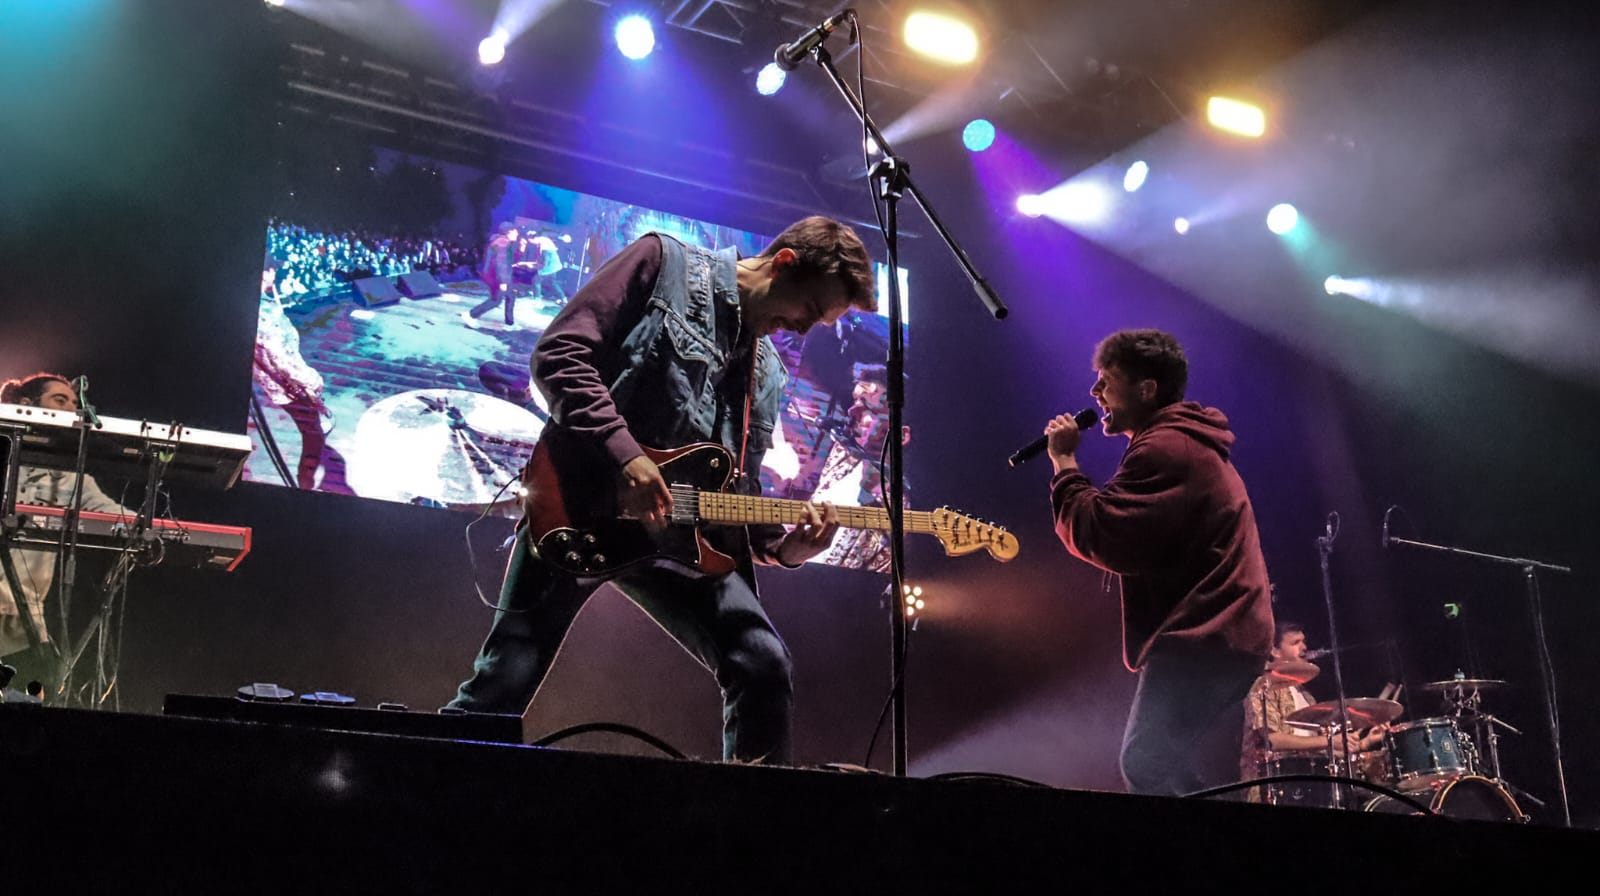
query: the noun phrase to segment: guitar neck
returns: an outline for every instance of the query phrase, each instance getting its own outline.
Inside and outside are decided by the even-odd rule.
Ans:
[[[697,495],[699,519],[708,523],[735,525],[758,523],[797,525],[805,518],[805,501],[741,495],[719,492],[699,491]],[[835,505],[841,526],[846,528],[887,531],[890,527],[889,514],[885,508]],[[930,512],[906,511],[904,527],[907,532],[931,533],[935,531]]]

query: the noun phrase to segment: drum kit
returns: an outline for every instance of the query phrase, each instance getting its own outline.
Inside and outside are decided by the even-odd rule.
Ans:
[[[1421,684],[1420,691],[1441,696],[1442,715],[1396,724],[1405,708],[1390,696],[1346,698],[1313,704],[1290,712],[1284,719],[1290,727],[1326,737],[1326,751],[1274,751],[1263,756],[1264,776],[1300,775],[1354,778],[1397,791],[1441,815],[1460,818],[1524,822],[1528,820],[1511,794],[1516,788],[1501,777],[1497,728],[1522,733],[1483,709],[1483,694],[1506,687],[1505,680],[1469,679],[1458,672],[1452,679]],[[1348,785],[1316,780],[1273,783],[1266,788],[1267,803],[1333,808],[1354,808],[1374,813],[1417,814],[1413,803],[1382,794],[1372,795]],[[1304,660],[1270,663],[1265,674],[1269,688],[1300,686],[1317,677],[1318,667]],[[1348,755],[1338,748],[1345,731],[1356,732],[1385,725],[1380,748]]]

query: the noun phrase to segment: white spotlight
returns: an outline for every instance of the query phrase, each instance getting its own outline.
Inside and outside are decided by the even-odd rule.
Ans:
[[[756,81],[756,86],[759,93],[764,96],[769,96],[775,94],[783,87],[786,80],[786,72],[774,62],[769,62],[759,71]]]
[[[1112,205],[1111,196],[1106,185],[1095,180],[1075,183],[1068,183],[1047,192],[1043,197],[1046,215],[1065,224],[1078,225],[1094,225],[1104,222],[1109,215]]]
[[[1347,278],[1333,274],[1324,280],[1324,289],[1330,295],[1344,295],[1371,302],[1378,302],[1379,289],[1375,281],[1370,278]]]
[[[1186,234],[1190,228],[1190,222],[1187,218],[1179,217],[1174,220],[1173,225],[1174,230],[1180,235]]]
[[[498,64],[504,59],[507,45],[507,35],[502,31],[496,30],[489,36],[483,39],[478,46],[478,57],[481,64],[487,66]]]
[[[1037,194],[1024,194],[1019,196],[1016,201],[1016,208],[1018,212],[1029,217],[1037,218],[1043,215],[1045,210],[1045,203],[1043,197]]]
[[[627,58],[635,61],[644,59],[650,55],[655,45],[655,36],[651,21],[643,15],[634,14],[626,16],[619,21],[614,32],[615,39],[620,52]]]
[[[1299,220],[1299,213],[1293,205],[1288,203],[1281,203],[1271,208],[1265,220],[1270,231],[1279,235],[1286,235],[1295,229]]]
[[[1143,186],[1149,173],[1149,165],[1143,160],[1134,161],[1128,168],[1123,179],[1123,186],[1126,192],[1135,192]]]

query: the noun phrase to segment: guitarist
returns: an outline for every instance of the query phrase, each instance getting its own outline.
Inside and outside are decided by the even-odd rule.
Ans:
[[[876,311],[871,263],[863,243],[850,226],[815,216],[790,226],[756,257],[740,258],[732,248],[712,252],[659,233],[646,234],[609,260],[556,316],[537,344],[531,366],[533,381],[547,399],[551,417],[539,444],[559,476],[567,508],[587,496],[590,512],[631,517],[652,528],[665,526],[673,506],[668,483],[642,447],[673,448],[700,442],[720,443],[741,467],[732,489],[758,495],[760,462],[771,443],[786,373],[768,336],[781,329],[803,334],[816,323],[833,324],[851,307]],[[835,509],[807,506],[803,523],[787,532],[779,525],[709,528],[705,537],[717,550],[736,559],[736,571],[716,577],[663,561],[626,567],[609,579],[714,674],[724,699],[724,759],[781,763],[790,761],[791,659],[757,597],[754,564],[795,567],[828,547],[839,525]],[[492,628],[450,707],[469,711],[522,714],[531,701],[576,615],[592,592],[608,579],[560,572],[532,551],[526,516],[513,549]],[[536,490],[528,500],[537,503],[550,495]]]

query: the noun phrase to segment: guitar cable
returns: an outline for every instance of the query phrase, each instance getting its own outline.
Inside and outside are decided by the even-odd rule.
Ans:
[[[471,537],[472,528],[487,518],[495,505],[518,478],[513,478],[504,483],[496,493],[487,501],[479,514],[464,528],[464,536],[473,585],[479,601],[484,607],[501,612],[516,613],[527,612],[527,609],[515,609],[501,606],[501,598],[491,603],[483,592],[475,551]],[[513,531],[512,537],[502,544],[500,550],[513,546],[520,531],[520,527]]]

